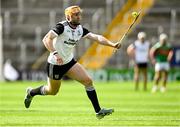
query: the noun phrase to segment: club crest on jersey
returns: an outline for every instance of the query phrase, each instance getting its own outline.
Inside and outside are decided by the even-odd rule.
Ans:
[[[54,75],[55,80],[56,79],[59,79],[59,75]]]
[[[68,30],[66,31],[69,33],[72,31]]]
[[[76,31],[78,32],[78,36],[81,36],[80,30]]]

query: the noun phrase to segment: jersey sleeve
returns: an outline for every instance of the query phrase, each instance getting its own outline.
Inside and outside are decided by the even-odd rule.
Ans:
[[[132,43],[132,46],[135,50],[137,41],[137,39],[136,41]]]
[[[89,33],[90,31],[87,29],[83,27],[83,33],[82,37],[83,37]]]
[[[64,30],[64,25],[60,23],[57,23],[55,27],[52,28],[53,31],[58,35],[62,34]]]
[[[158,41],[152,48],[152,49],[156,50],[156,49],[160,48],[160,45]]]

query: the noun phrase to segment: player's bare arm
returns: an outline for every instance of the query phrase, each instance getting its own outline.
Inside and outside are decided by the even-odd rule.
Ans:
[[[168,62],[170,62],[172,58],[174,53],[173,54],[173,50],[172,49],[169,53],[167,58]]]
[[[150,54],[150,58],[152,62],[152,64],[155,64],[156,62],[155,57],[154,57],[156,49],[152,48],[150,50],[149,56]]]
[[[105,45],[119,49],[121,46],[121,44],[120,46],[118,42],[114,43],[110,41],[106,38],[101,35],[95,34],[90,32],[90,33],[87,34],[85,38],[92,39],[90,40],[98,41],[100,44]]]
[[[135,53],[134,49],[135,51],[133,44],[132,44],[128,46],[127,51],[128,54],[134,61],[135,57]]]
[[[55,58],[56,58],[57,64],[61,65],[63,62],[63,61],[59,55],[58,54],[58,53],[53,46],[53,40],[58,36],[55,34],[50,30],[45,36],[42,41],[43,41],[43,42],[45,46],[51,54],[52,52]]]
[[[52,53],[52,52],[56,51],[55,50],[53,46],[53,38],[54,40],[57,36],[51,31],[50,31],[44,36],[43,40],[42,40],[45,46],[48,50],[48,51]]]

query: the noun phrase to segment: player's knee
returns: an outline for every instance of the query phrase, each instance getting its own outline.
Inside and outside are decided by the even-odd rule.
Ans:
[[[160,80],[160,76],[155,76],[155,80],[158,81],[156,80]]]
[[[137,81],[138,81],[139,77],[137,74],[135,77],[134,75],[134,80]]]
[[[82,81],[82,85],[83,84],[86,86],[91,86],[93,83],[92,79],[89,77],[85,79]]]

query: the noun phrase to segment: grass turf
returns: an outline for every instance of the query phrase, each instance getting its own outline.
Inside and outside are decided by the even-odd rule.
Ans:
[[[112,107],[116,110],[112,115],[108,116],[103,119],[99,120],[96,119],[94,111],[90,102],[87,96],[83,86],[76,82],[72,81],[63,81],[61,86],[60,91],[57,96],[37,96],[34,98],[30,109],[25,109],[23,102],[26,88],[28,86],[36,87],[45,82],[23,82],[1,83],[0,86],[0,126],[77,126],[81,127],[92,126],[154,126],[180,126],[180,82],[168,82],[168,90],[166,93],[162,93],[158,92],[154,94],[150,93],[150,88],[152,84],[148,83],[149,90],[145,92],[143,90],[135,91],[133,90],[134,86],[132,82],[99,82],[95,83],[95,85],[101,106],[104,107]]]

